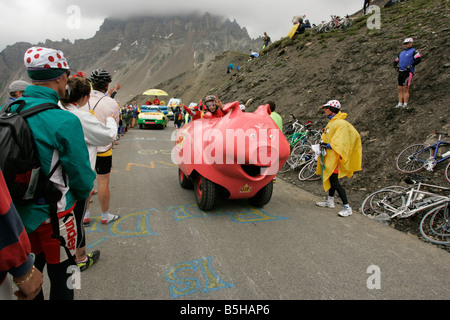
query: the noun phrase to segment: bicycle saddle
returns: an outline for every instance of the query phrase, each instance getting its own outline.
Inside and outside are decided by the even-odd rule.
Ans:
[[[428,179],[429,178],[417,175],[409,175],[403,180],[408,184],[416,184],[416,183],[424,181]]]

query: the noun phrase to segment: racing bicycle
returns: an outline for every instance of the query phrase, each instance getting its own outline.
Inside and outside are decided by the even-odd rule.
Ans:
[[[442,136],[449,136],[448,134],[441,132],[433,131],[438,137],[438,141],[432,145],[420,144],[413,144],[404,149],[397,157],[396,162],[397,169],[401,172],[408,174],[418,172],[424,168],[429,171],[433,171],[436,165],[449,159],[450,159],[450,142],[441,140]],[[449,163],[445,170],[445,175],[448,182],[450,183],[449,170]]]
[[[392,186],[381,189],[367,196],[362,203],[361,208],[361,213],[369,218],[380,221],[387,221],[396,218],[406,218],[418,212],[433,208],[438,208],[450,200],[450,188],[423,183],[424,177],[409,176],[405,179],[405,183],[412,184],[412,187]],[[434,192],[428,191],[433,190]]]

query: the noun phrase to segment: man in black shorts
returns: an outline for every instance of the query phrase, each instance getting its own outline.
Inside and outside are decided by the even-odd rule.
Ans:
[[[397,57],[394,62],[394,68],[399,72],[398,77],[398,103],[395,108],[406,108],[410,97],[409,90],[411,83],[415,70],[415,66],[421,62],[421,55],[417,50],[412,47],[413,43],[413,38],[406,38],[403,43],[404,49]]]
[[[105,124],[107,118],[114,114],[116,115],[116,119],[120,119],[120,111],[117,102],[106,94],[108,91],[108,87],[112,80],[110,74],[104,70],[94,70],[91,74],[90,78],[93,89],[91,93],[89,102],[82,109],[95,113],[98,119]],[[116,220],[121,217],[120,216],[109,213],[110,193],[109,185],[111,168],[112,168],[112,143],[101,147],[97,147],[97,157],[95,169],[97,173],[98,193],[98,198],[102,213],[101,212],[102,218],[101,223],[106,224]],[[89,218],[88,216],[90,213],[86,212],[85,216],[85,220]]]

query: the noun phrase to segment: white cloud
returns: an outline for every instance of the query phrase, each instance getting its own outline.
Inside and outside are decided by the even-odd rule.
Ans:
[[[0,7],[2,14],[0,21],[0,30],[3,30],[0,42],[0,50],[19,41],[34,43],[42,42],[48,39],[56,41],[64,39],[74,40],[93,37],[106,17],[116,16],[125,18],[137,14],[144,15],[179,14],[197,11],[220,15],[236,20],[241,27],[246,27],[251,37],[255,38],[267,32],[274,41],[286,36],[291,26],[291,17],[298,14],[306,14],[312,23],[319,23],[323,20],[329,20],[331,14],[344,15],[353,13],[362,8],[363,0],[281,0],[277,1],[269,0],[228,0],[224,1],[198,0],[183,1],[177,0],[154,0],[150,1],[136,0],[45,0],[19,0],[9,1],[1,0]]]

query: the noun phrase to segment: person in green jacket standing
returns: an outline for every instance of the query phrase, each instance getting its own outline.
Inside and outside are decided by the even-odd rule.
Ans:
[[[73,209],[77,200],[86,199],[92,189],[95,178],[95,173],[91,168],[88,152],[81,124],[77,116],[65,110],[57,108],[43,111],[28,118],[27,121],[33,135],[41,164],[42,173],[47,176],[60,160],[60,164],[50,179],[62,195],[57,204],[57,211],[60,234],[64,239],[71,255],[75,254],[77,236]],[[46,263],[48,275],[51,281],[50,294],[50,299],[63,299],[70,300],[74,298],[73,288],[69,288],[67,279],[72,275],[67,270],[73,261],[62,247],[59,240],[52,238],[53,231],[50,221],[50,205],[43,201],[17,206],[17,210],[28,233],[32,248],[32,252],[36,255],[35,266],[42,271]],[[32,47],[25,52],[24,61],[28,75],[33,83],[26,88],[23,96],[17,100],[25,101],[24,110],[43,103],[50,103],[57,104],[61,97],[65,96],[67,81],[70,71],[68,64],[62,52],[54,49],[39,47]],[[35,299],[44,299],[42,291]],[[12,112],[17,111],[17,105],[11,107]]]
[[[270,116],[274,121],[276,123],[280,130],[282,130],[283,127],[282,118],[276,111],[275,113],[276,105],[273,101],[268,101],[269,107],[270,105],[271,112]]]

